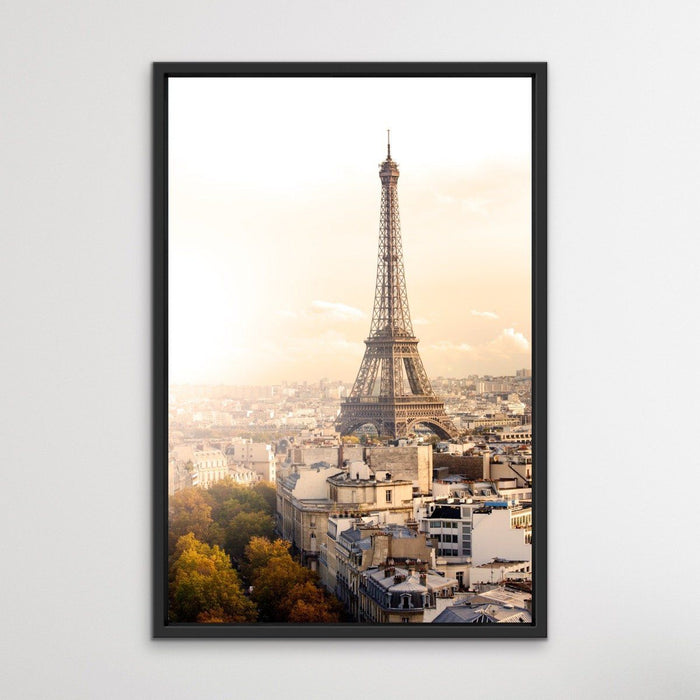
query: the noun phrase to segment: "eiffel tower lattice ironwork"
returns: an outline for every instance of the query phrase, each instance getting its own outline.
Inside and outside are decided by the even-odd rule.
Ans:
[[[391,159],[390,146],[388,142],[386,160],[380,164],[379,174],[382,185],[378,258],[374,306],[369,337],[365,340],[366,350],[356,379],[350,394],[342,404],[336,427],[342,435],[347,435],[366,424],[373,424],[381,436],[406,437],[418,423],[424,424],[442,438],[455,437],[457,431],[445,411],[444,404],[434,393],[418,352],[418,341],[413,332],[406,290],[400,229],[397,187],[399,172],[397,164]]]

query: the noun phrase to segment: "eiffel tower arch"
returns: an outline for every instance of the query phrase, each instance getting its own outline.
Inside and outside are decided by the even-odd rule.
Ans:
[[[380,164],[379,176],[382,184],[377,272],[373,313],[369,336],[365,341],[365,353],[350,395],[342,403],[336,426],[341,435],[350,434],[366,423],[374,425],[380,436],[406,437],[418,423],[426,424],[441,438],[455,437],[458,432],[445,412],[444,403],[434,394],[418,351],[418,341],[413,332],[406,289],[401,238],[397,188],[399,173],[398,166],[391,158],[390,147],[388,143],[386,160]]]

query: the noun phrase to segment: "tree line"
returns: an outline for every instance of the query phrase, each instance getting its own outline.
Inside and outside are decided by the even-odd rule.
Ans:
[[[340,618],[340,604],[319,588],[317,575],[293,559],[288,541],[274,539],[275,487],[262,481],[248,488],[226,478],[207,489],[196,487],[184,489],[171,497],[169,505],[169,616],[175,622],[233,623],[268,622],[337,622]]]

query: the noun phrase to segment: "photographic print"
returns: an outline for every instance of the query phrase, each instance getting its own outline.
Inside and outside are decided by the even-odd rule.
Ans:
[[[155,433],[154,620],[156,636],[545,636],[545,115],[545,64],[155,64],[155,270],[154,425]]]

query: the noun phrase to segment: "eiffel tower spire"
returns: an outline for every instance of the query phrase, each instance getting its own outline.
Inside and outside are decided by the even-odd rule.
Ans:
[[[397,186],[399,175],[398,164],[391,159],[389,132],[387,132],[387,158],[379,167],[379,176],[382,184],[379,241],[374,304],[369,336],[365,341],[366,349],[357,377],[348,398],[343,402],[336,426],[343,436],[368,423],[374,424],[380,436],[405,437],[417,423],[424,423],[441,437],[452,437],[458,433],[446,414],[443,402],[434,394],[418,352],[418,340],[413,333],[406,288],[401,238]]]

